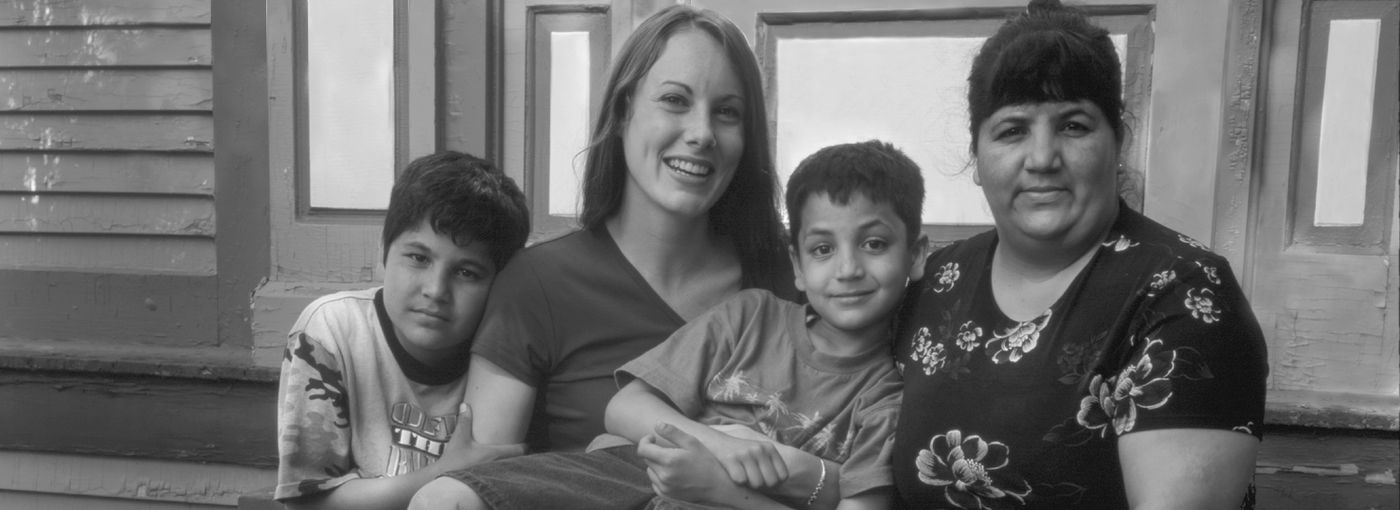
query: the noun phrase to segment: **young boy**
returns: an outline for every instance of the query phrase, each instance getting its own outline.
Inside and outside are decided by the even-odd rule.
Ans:
[[[900,384],[890,353],[890,321],[910,278],[920,278],[928,241],[919,231],[924,186],[917,165],[889,144],[872,141],[827,147],[803,160],[789,181],[785,202],[791,214],[792,255],[797,287],[806,293],[808,307],[781,300],[763,290],[745,290],[689,323],[657,347],[621,367],[616,374],[621,389],[608,405],[605,424],[612,435],[599,436],[587,453],[556,453],[506,460],[456,473],[478,497],[471,501],[436,501],[428,489],[415,498],[413,508],[577,508],[657,508],[693,503],[733,508],[831,507],[839,475],[840,508],[886,508],[890,500],[889,449],[899,404]],[[789,475],[787,459],[797,459],[790,446],[825,460],[808,476]]]
[[[530,230],[525,198],[514,182],[485,159],[450,151],[422,157],[409,164],[393,187],[383,228],[384,260],[383,287],[341,292],[319,298],[304,310],[290,332],[282,366],[279,394],[279,471],[274,497],[291,508],[405,508],[415,491],[442,472],[521,452],[521,447],[476,445],[471,439],[470,409],[461,408],[470,346],[495,274],[524,244]]]

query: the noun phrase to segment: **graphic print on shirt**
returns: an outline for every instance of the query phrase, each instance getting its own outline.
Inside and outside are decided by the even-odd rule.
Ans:
[[[781,391],[774,392],[766,390],[753,383],[743,370],[737,370],[730,374],[718,373],[710,379],[707,392],[713,401],[727,403],[743,403],[757,407],[758,426],[759,432],[779,442],[808,449],[831,452],[836,455],[835,462],[846,458],[853,429],[846,432],[844,440],[837,440],[837,420],[822,417],[820,410],[810,415],[790,409]]]
[[[391,406],[390,425],[392,444],[385,471],[385,476],[395,476],[412,472],[425,467],[440,457],[456,426],[457,415],[429,417],[415,405],[404,401]]]
[[[348,397],[343,376],[335,367],[322,361],[317,357],[325,357],[325,353],[316,353],[316,344],[309,339],[305,333],[300,333],[294,350],[285,351],[284,359],[291,361],[294,355],[315,373],[308,375],[304,390],[309,400],[327,400],[336,411],[336,427],[344,429],[349,427],[349,410]]]
[[[919,480],[923,483],[943,490],[944,499],[958,509],[992,509],[1011,508],[1024,504],[1024,498],[1033,491],[1026,481],[1013,473],[998,471],[1010,464],[1011,452],[1007,445],[995,441],[989,442],[976,435],[964,437],[960,430],[954,429],[932,437],[927,449],[920,450],[915,461]]]

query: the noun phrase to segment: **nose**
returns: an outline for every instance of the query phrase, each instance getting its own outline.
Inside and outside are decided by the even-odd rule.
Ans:
[[[441,302],[446,300],[450,294],[448,279],[452,277],[450,271],[437,271],[424,274],[420,287],[422,296],[436,302]]]
[[[837,267],[837,278],[844,281],[857,280],[865,277],[865,269],[859,254],[856,250],[844,250],[843,254],[838,256]]]
[[[1025,165],[1026,169],[1032,172],[1052,172],[1060,169],[1062,164],[1060,142],[1051,129],[1037,129],[1033,130],[1026,157]]]
[[[686,115],[685,140],[688,146],[704,149],[711,147],[715,144],[715,139],[711,116],[708,112],[708,107],[698,107],[693,109]]]

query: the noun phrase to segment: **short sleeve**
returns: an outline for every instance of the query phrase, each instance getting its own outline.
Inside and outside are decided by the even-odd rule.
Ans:
[[[894,436],[901,399],[901,392],[895,392],[888,395],[869,408],[858,410],[848,457],[841,467],[840,480],[841,493],[845,497],[855,496],[868,491],[893,485],[893,476],[890,468],[894,444]]]
[[[1261,436],[1267,367],[1267,354],[1262,332],[1242,291],[1225,261],[1216,257],[1204,257],[1194,260],[1183,260],[1153,276],[1130,340],[1132,346],[1117,373],[1095,376],[1081,412],[1088,423],[1111,423],[1116,434],[1143,430],[1177,428],[1226,429]]]
[[[482,320],[473,341],[472,354],[490,361],[518,380],[537,388],[543,383],[547,367],[552,366],[553,355],[550,349],[554,337],[552,312],[542,283],[528,260],[518,260],[506,267],[493,283]]]
[[[351,434],[348,396],[343,375],[344,367],[337,354],[306,331],[294,331],[289,337],[282,365],[279,387],[278,440],[279,455],[278,478],[274,498],[281,500],[327,491],[359,477],[350,449]]]
[[[640,379],[667,396],[680,412],[689,417],[696,417],[705,407],[705,387],[708,379],[716,369],[731,357],[734,343],[741,327],[745,310],[744,300],[731,298],[686,324],[660,344],[619,368],[614,375],[619,388],[636,379]]]

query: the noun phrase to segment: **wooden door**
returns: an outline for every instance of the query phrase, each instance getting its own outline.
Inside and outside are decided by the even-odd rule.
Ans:
[[[1397,138],[1397,14],[1400,8],[1394,1],[1294,1],[1278,2],[1268,29],[1271,41],[1263,51],[1267,59],[1266,104],[1249,263],[1252,302],[1269,341],[1271,368],[1271,400],[1297,412],[1323,407],[1317,425],[1396,429],[1400,387],[1400,336],[1397,332],[1397,239],[1396,226]]]

